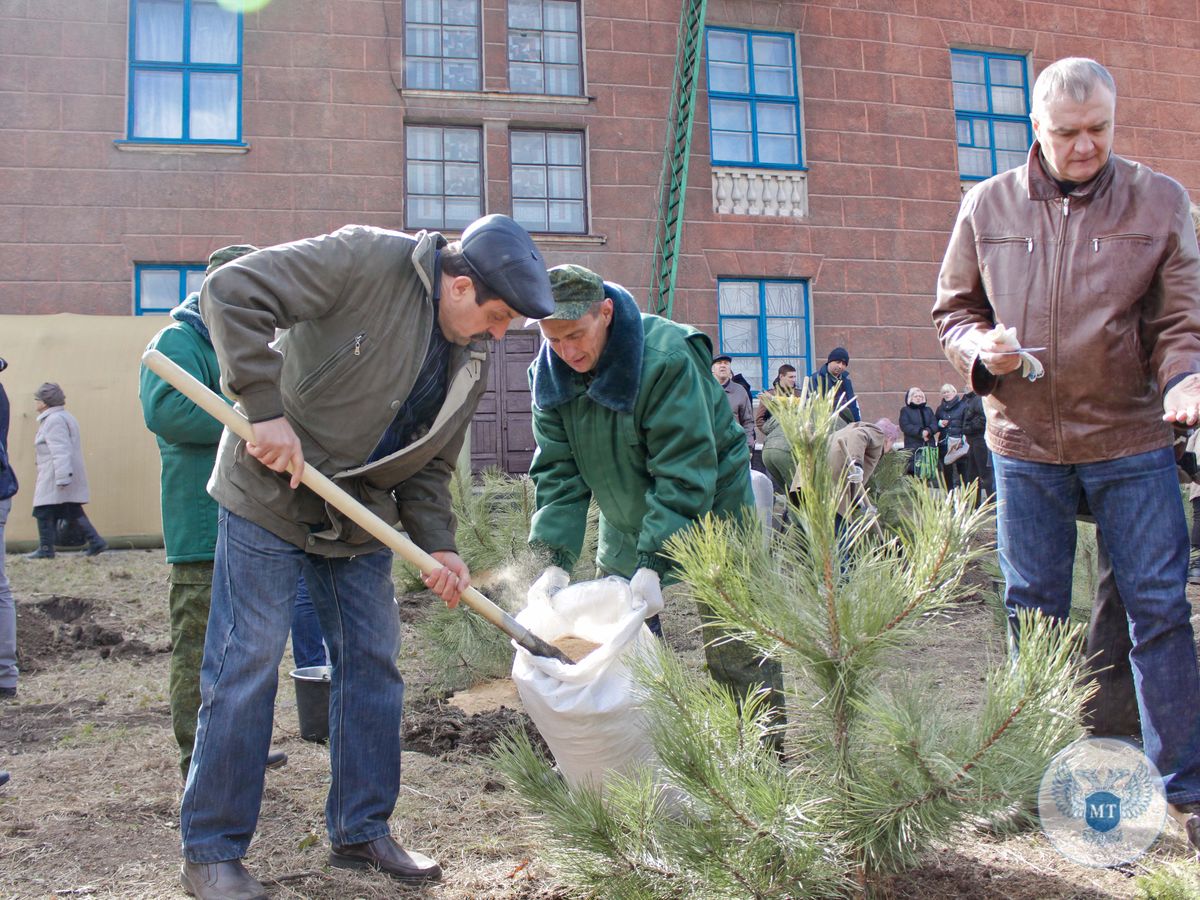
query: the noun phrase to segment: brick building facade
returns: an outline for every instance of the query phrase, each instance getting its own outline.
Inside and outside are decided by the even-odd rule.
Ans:
[[[176,285],[185,291],[211,249],[229,243],[272,244],[358,222],[405,230],[440,225],[453,236],[464,217],[487,212],[514,213],[531,227],[550,262],[581,261],[650,303],[661,286],[654,249],[663,203],[659,188],[678,84],[680,0],[271,0],[259,11],[229,18],[213,0],[0,0],[0,314],[71,312],[121,316],[154,310]],[[685,187],[672,316],[705,329],[758,387],[783,359],[814,368],[835,344],[848,347],[865,416],[894,415],[911,383],[933,390],[949,376],[928,320],[937,269],[965,179],[1007,166],[1021,137],[1031,78],[1050,60],[1069,55],[1093,55],[1112,70],[1119,88],[1116,149],[1200,190],[1200,2],[1196,0],[1087,0],[1072,3],[984,0],[708,0]],[[504,445],[505,422],[527,410],[522,371],[535,342],[513,341],[478,439],[521,465],[520,439]]]

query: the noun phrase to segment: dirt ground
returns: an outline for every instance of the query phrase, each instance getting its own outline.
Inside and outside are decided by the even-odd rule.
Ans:
[[[51,561],[7,560],[18,603],[18,642],[22,673],[17,700],[0,703],[0,767],[12,772],[12,783],[0,790],[0,898],[180,898],[178,812],[181,789],[167,703],[168,633],[165,606],[167,568],[160,551],[113,551],[93,559],[66,553]],[[441,885],[408,890],[378,876],[327,868],[322,806],[328,781],[327,748],[300,740],[289,658],[283,660],[275,717],[274,746],[290,754],[288,766],[268,773],[259,830],[246,862],[276,898],[368,898],[404,896],[440,899],[555,900],[572,896],[538,857],[536,837],[522,820],[515,800],[488,766],[487,753],[497,734],[514,722],[532,729],[506,684],[488,685],[455,702],[479,712],[466,712],[436,694],[413,623],[428,612],[434,600],[423,592],[400,598],[406,634],[401,664],[407,683],[403,785],[392,826],[402,844],[438,857],[446,873]],[[1132,878],[1161,861],[1185,859],[1186,847],[1176,831],[1170,829],[1148,856],[1119,870],[1084,869],[1059,856],[1038,832],[1000,838],[965,829],[932,853],[923,866],[886,886],[894,899],[1133,897]],[[980,595],[927,623],[927,634],[898,664],[931,674],[952,705],[968,710],[977,700],[983,670],[1002,650],[993,610],[981,599],[989,579],[980,574]],[[691,604],[669,596],[664,622],[667,639],[678,651],[700,660]]]

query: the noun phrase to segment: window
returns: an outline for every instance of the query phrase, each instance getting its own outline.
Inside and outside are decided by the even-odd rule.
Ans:
[[[133,141],[241,143],[242,15],[225,10],[216,0],[131,0],[129,66],[128,138]]]
[[[793,35],[710,28],[706,34],[711,156],[713,164],[740,166],[802,168],[799,122],[800,112],[794,39]]]
[[[190,294],[199,290],[204,279],[206,264],[183,265],[137,264],[135,268],[135,315],[159,314],[169,312]]]
[[[529,231],[576,233],[586,233],[583,140],[582,132],[513,131],[510,136],[513,218]]]
[[[482,215],[482,135],[478,128],[422,126],[408,126],[406,130],[407,159],[406,198],[406,227],[444,228],[455,229],[464,227]]]
[[[479,91],[481,82],[480,51],[480,0],[407,0],[405,6],[405,87],[441,90]]]
[[[1032,140],[1032,130],[1029,118],[1029,90],[1026,60],[1022,56],[978,51],[951,50],[954,106],[956,113],[959,171],[963,179],[983,179],[1025,163]]]
[[[719,351],[733,357],[733,369],[745,376],[756,392],[770,386],[780,365],[787,363],[793,365],[801,375],[810,371],[810,345],[807,282],[791,280],[733,280],[719,279],[718,284]]]
[[[511,92],[559,95],[579,95],[582,91],[579,3],[575,0],[510,0],[508,7],[508,38],[509,88]]]

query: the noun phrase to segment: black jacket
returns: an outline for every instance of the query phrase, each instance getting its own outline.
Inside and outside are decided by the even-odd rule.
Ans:
[[[935,414],[943,440],[948,437],[960,437],[964,434],[963,423],[967,405],[961,395],[957,395],[952,401],[943,401],[938,407]],[[944,427],[940,425],[941,420],[947,420],[949,424]]]
[[[964,395],[965,407],[962,423],[963,433],[969,438],[981,437],[986,431],[987,421],[982,398],[973,392]]]
[[[932,410],[924,403],[918,405],[909,403],[899,413],[899,426],[904,435],[904,449],[915,449],[923,446],[927,443],[922,436],[922,431],[927,429],[930,433],[930,444],[934,433],[937,431],[937,424]]]
[[[851,380],[845,372],[840,378],[829,372],[827,363],[816,372],[809,376],[808,382],[811,390],[818,391],[833,391],[835,396],[835,406],[842,407],[840,417],[847,422],[856,422],[861,421],[861,415]]]

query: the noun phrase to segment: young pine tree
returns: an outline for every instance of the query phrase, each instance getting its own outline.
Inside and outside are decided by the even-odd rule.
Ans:
[[[667,649],[636,667],[644,720],[657,752],[657,765],[629,778],[614,774],[601,788],[569,789],[522,736],[513,735],[497,754],[498,766],[521,796],[541,833],[543,847],[567,880],[587,896],[710,898],[832,896],[872,893],[883,877],[914,865],[929,846],[969,820],[994,816],[1030,800],[1051,757],[1077,734],[1083,684],[1075,659],[1079,632],[1033,616],[1024,621],[1019,659],[1001,661],[984,680],[979,708],[959,714],[919,672],[896,671],[897,652],[919,640],[923,629],[946,627],[935,613],[963,599],[963,573],[980,552],[971,537],[992,509],[976,509],[972,491],[937,494],[912,485],[896,528],[880,528],[875,515],[854,513],[843,522],[835,514],[846,483],[827,463],[827,448],[837,423],[827,396],[771,409],[788,433],[801,477],[789,528],[764,543],[759,527],[706,518],[669,545],[687,590],[710,609],[725,632],[782,661],[788,682],[787,726],[772,720],[760,697],[740,705],[704,675],[692,673]],[[770,730],[783,728],[786,756],[780,760],[763,739]]]

